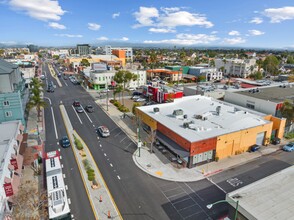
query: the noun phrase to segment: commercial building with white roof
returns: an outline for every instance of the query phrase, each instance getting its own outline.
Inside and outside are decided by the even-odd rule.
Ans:
[[[243,220],[253,220],[257,220],[267,219],[265,220],[283,219],[287,220],[294,219],[294,199],[293,201],[294,191],[293,185],[294,179],[294,170],[292,166],[283,170],[258,181],[227,194],[226,199],[232,207],[230,214],[234,215],[234,210],[236,206],[236,202],[239,201],[238,214],[238,219]]]
[[[282,137],[284,130],[285,120],[272,117],[271,115],[267,115],[236,106],[204,96],[197,95],[176,99],[170,103],[139,107],[137,112],[143,123],[156,132],[156,138],[174,154],[182,159],[189,168],[198,165],[196,164],[207,162],[207,160],[218,160],[233,155],[248,151],[251,146],[256,144],[261,145],[269,143],[269,138],[271,137],[273,128],[277,128],[276,137]]]

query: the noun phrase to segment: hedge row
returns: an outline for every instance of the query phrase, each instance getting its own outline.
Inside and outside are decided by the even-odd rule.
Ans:
[[[124,112],[129,112],[129,109],[120,103],[119,101],[115,100],[111,100],[110,102],[117,107],[119,111]]]

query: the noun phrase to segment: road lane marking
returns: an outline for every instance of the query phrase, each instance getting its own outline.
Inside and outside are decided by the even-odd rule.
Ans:
[[[120,176],[117,175],[117,178],[120,180],[121,179]]]
[[[99,146],[102,147],[101,143]]]
[[[49,100],[49,104],[52,105],[51,99],[47,97],[43,97],[44,99],[48,99]]]
[[[107,156],[105,152],[104,154],[105,158]]]
[[[123,138],[120,142],[120,143],[124,141],[127,137],[127,136]]]
[[[91,123],[93,123],[89,116],[82,105],[81,106],[84,111],[84,112]]]
[[[113,167],[112,163],[110,163],[110,166]]]
[[[83,124],[79,116],[78,115],[78,114],[75,109],[73,105],[72,107],[73,109],[81,124]]]
[[[58,137],[56,125],[55,118],[54,114],[53,107],[51,107],[51,111],[52,115],[54,128],[56,137],[57,140],[58,138]]]
[[[119,133],[114,136],[115,137],[117,137],[122,131],[119,132]]]

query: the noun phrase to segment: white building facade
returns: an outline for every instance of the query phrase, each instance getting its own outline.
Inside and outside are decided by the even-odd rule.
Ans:
[[[24,129],[20,121],[13,121],[7,122],[0,123],[0,185],[1,183],[0,192],[0,219],[3,219],[11,214],[12,210],[12,196],[17,194],[22,172],[23,156],[19,154],[19,149],[23,138],[22,134]]]
[[[224,73],[222,74],[229,76],[233,76],[242,78],[246,78],[247,77],[258,70],[258,68],[256,65],[256,59],[244,59],[246,60],[240,59],[215,59],[215,66],[219,72],[222,68],[224,69]]]
[[[190,67],[189,70],[188,74],[189,74],[193,75],[197,77],[202,76],[204,76],[206,80],[204,81],[208,81],[221,80],[223,78],[223,74],[222,72],[217,70],[217,68],[211,67]]]

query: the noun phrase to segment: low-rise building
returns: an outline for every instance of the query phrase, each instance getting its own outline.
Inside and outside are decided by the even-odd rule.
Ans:
[[[238,201],[238,219],[243,220],[251,220],[264,219],[268,220],[283,219],[293,219],[293,214],[294,200],[291,198],[294,193],[293,183],[294,181],[294,170],[292,165],[290,167],[241,188],[227,194],[226,199],[230,206],[229,213],[229,217],[231,220],[235,216],[236,208],[236,204]]]
[[[199,96],[188,96],[180,99],[176,99],[171,103],[137,107],[137,113],[146,128],[146,125],[151,130],[156,132],[156,138],[173,154],[177,157],[181,158],[188,167],[193,167],[209,161],[221,159],[248,151],[252,145],[267,145],[275,129],[274,136],[282,139],[286,120],[273,117],[272,115],[260,113],[213,99],[209,97]]]
[[[20,70],[19,66],[5,61],[0,58],[0,122],[19,120],[25,125],[25,116],[24,114],[27,102],[28,102],[28,90],[25,86],[25,81]]]
[[[189,67],[188,75],[189,74],[195,76],[198,78],[201,76],[206,80],[204,81],[209,81],[220,80],[224,77],[223,76],[222,72],[217,70],[217,68],[211,67]]]
[[[256,59],[244,59],[246,60],[240,59],[215,59],[215,66],[219,71],[223,71],[223,75],[230,76],[232,76],[244,78],[248,77],[249,75],[257,71],[258,69],[258,67],[256,65]]]
[[[4,122],[0,123],[0,185],[1,183],[0,192],[0,219],[5,219],[5,216],[11,214],[13,208],[12,204],[13,204],[12,196],[17,194],[20,183],[22,172],[23,156],[19,154],[19,151],[23,136],[23,132],[24,128],[20,121],[13,121],[9,122]]]

